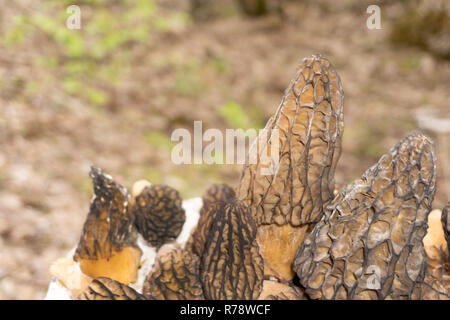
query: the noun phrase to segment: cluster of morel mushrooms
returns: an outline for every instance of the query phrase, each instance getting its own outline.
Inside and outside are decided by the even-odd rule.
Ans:
[[[182,243],[175,242],[187,220],[179,193],[171,187],[140,181],[133,186],[132,194],[96,167],[90,170],[95,192],[77,249],[68,257],[57,260],[51,267],[53,279],[66,288],[74,299],[425,299],[450,299],[449,251],[450,231],[450,203],[442,210],[430,211],[435,192],[436,170],[434,142],[421,132],[412,133],[400,141],[358,179],[339,190],[335,190],[334,173],[340,155],[343,130],[343,90],[339,76],[328,60],[318,54],[304,59],[296,71],[275,114],[266,125],[264,135],[260,135],[255,143],[264,147],[249,149],[257,159],[256,164],[245,164],[238,186],[235,190],[224,184],[214,185],[204,194],[198,221]],[[272,175],[262,174],[261,170],[277,141],[279,162]],[[155,257],[144,256],[142,247],[153,248]],[[140,276],[142,285],[136,285]]]

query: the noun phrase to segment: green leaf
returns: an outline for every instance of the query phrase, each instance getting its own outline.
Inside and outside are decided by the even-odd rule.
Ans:
[[[238,128],[247,129],[251,128],[251,121],[241,106],[235,102],[228,102],[220,107],[218,111],[219,115],[224,119],[227,125],[234,128]]]
[[[82,87],[81,83],[79,80],[75,79],[64,79],[62,85],[63,89],[68,93],[71,94],[75,94],[80,92]]]
[[[102,106],[106,104],[108,102],[109,98],[107,94],[101,90],[91,87],[87,88],[85,88],[84,93],[86,99],[91,103],[98,106]]]
[[[173,143],[168,136],[158,131],[150,131],[145,134],[144,138],[146,142],[153,146],[163,149],[171,150]]]

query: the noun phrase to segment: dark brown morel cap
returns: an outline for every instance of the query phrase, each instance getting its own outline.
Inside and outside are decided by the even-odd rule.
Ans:
[[[136,226],[138,231],[144,238],[148,242],[155,247],[159,247],[166,243],[176,240],[182,229],[186,219],[185,211],[182,207],[182,199],[178,191],[166,185],[152,185],[144,188],[140,194],[136,195],[132,206],[132,210],[135,216]]]
[[[196,226],[193,230],[186,244],[186,248],[196,254],[197,256],[201,257],[205,248],[207,235],[209,234],[214,217],[219,208],[224,202],[233,201],[235,198],[235,193],[232,188],[225,184],[215,184],[208,188],[202,198],[202,207],[200,211],[200,217]]]
[[[231,187],[226,184],[214,184],[210,187],[209,187],[202,197],[203,204],[200,213],[201,216],[206,211],[209,205],[218,202],[224,202],[233,200],[235,197],[235,191]]]
[[[127,190],[113,180],[110,176],[103,173],[101,169],[92,166],[90,173],[93,184],[94,197],[91,202],[90,209],[73,259],[79,262],[82,272],[93,278],[108,277],[127,284],[136,280],[138,266],[142,252],[136,245],[136,232],[133,217],[129,207],[129,196]]]
[[[208,236],[210,234],[212,225],[215,218],[220,209],[223,205],[224,202],[214,202],[212,203],[204,203],[202,208],[202,212],[195,228],[191,234],[186,244],[186,248],[195,254],[199,257],[202,257],[205,250]]]
[[[450,202],[448,202],[444,208],[443,207],[441,218],[443,228],[445,237],[447,244],[447,252],[450,257]]]
[[[149,300],[204,300],[203,292],[199,276],[199,268],[200,262],[198,257],[190,251],[175,247],[169,244],[162,247],[158,253],[153,269],[147,276],[144,285],[143,293]]]
[[[307,294],[314,299],[410,299],[413,291],[424,278],[426,256],[422,241],[427,231],[427,219],[435,191],[435,165],[434,144],[430,138],[420,133],[414,133],[403,139],[357,180],[345,187],[333,201],[322,219],[305,239],[299,249],[294,264],[294,268]]]
[[[289,224],[297,226],[318,221],[323,213],[323,208],[333,198],[334,184],[334,171],[341,152],[341,143],[344,126],[343,119],[343,101],[344,95],[339,76],[329,61],[320,55],[313,55],[304,59],[297,69],[274,116],[270,119],[250,150],[247,164],[244,167],[237,191],[237,198],[253,209],[253,213],[257,224],[273,224],[282,225]]]
[[[87,289],[76,298],[79,300],[145,300],[144,296],[136,291],[132,288],[117,281],[104,277],[93,280]]]
[[[205,250],[201,259],[201,264],[200,268],[203,291],[206,299],[223,300],[238,299],[236,300],[254,299],[258,298],[262,288],[263,276],[263,262],[256,239],[256,225],[246,207],[239,200],[222,204],[216,213],[209,232],[206,242]]]

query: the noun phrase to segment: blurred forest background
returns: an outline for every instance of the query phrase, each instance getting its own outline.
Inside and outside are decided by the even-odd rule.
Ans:
[[[448,4],[443,1],[287,0],[41,0],[0,0],[0,299],[39,299],[44,297],[50,279],[48,268],[52,261],[65,254],[77,243],[92,195],[91,182],[88,175],[90,165],[95,164],[130,189],[134,181],[145,178],[154,183],[164,183],[178,189],[185,199],[200,195],[213,182],[226,182],[235,187],[240,173],[240,165],[200,165],[178,166],[171,162],[171,132],[177,128],[193,129],[193,120],[203,120],[203,128],[261,128],[276,109],[296,67],[304,56],[319,53],[329,58],[341,76],[345,93],[345,128],[342,153],[336,176],[337,183],[345,184],[358,177],[401,138],[422,126],[437,144],[437,192],[433,207],[441,208],[450,197],[449,138],[450,25]],[[81,30],[66,29],[66,7],[75,3],[81,7]],[[375,3],[381,7],[381,30],[368,30],[366,7]]]

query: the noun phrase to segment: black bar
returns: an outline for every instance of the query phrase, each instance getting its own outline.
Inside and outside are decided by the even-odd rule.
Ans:
[[[0,309],[3,315],[7,316],[9,309],[16,318],[22,312],[27,316],[30,312],[45,319],[48,317],[63,320],[74,317],[81,319],[116,319],[133,320],[156,319],[168,320],[195,319],[313,319],[328,319],[332,320],[341,318],[348,319],[354,318],[363,319],[369,316],[376,319],[384,320],[400,312],[402,320],[417,316],[418,312],[427,310],[434,315],[440,314],[438,309],[442,308],[442,315],[446,314],[444,309],[450,306],[449,302],[441,301],[311,301],[306,301],[0,301]]]

